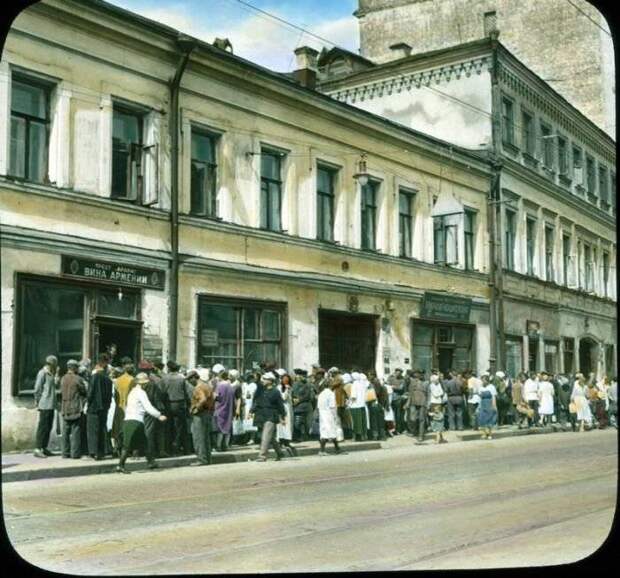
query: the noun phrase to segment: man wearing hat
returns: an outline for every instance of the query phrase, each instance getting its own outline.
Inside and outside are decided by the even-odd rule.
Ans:
[[[72,359],[67,362],[67,373],[62,377],[60,385],[61,389],[61,413],[64,423],[62,439],[62,454],[63,458],[81,459],[81,418],[84,405],[86,398],[86,386],[82,378],[78,375],[79,363]]]
[[[199,465],[207,465],[211,463],[211,429],[215,404],[215,400],[213,387],[209,383],[209,372],[206,368],[191,372],[187,377],[188,382],[194,386],[190,404],[190,413],[192,417],[192,423],[191,427],[194,449],[199,461]]]
[[[144,417],[144,423],[147,447],[147,451],[155,457],[167,457],[166,448],[166,437],[165,424],[147,413]],[[142,360],[138,365],[138,372],[146,374],[149,378],[149,382],[142,387],[152,405],[161,413],[165,413],[166,407],[164,401],[164,397],[160,387],[161,380],[154,365],[149,360]]]
[[[169,372],[162,377],[161,389],[168,402],[170,422],[172,426],[169,432],[169,438],[173,455],[182,455],[187,453],[187,422],[189,402],[187,394],[185,377],[179,372],[180,366],[174,360],[169,360],[166,365]]]
[[[34,453],[36,457],[44,458],[53,454],[47,448],[54,419],[54,411],[57,406],[57,388],[60,380],[58,362],[57,358],[53,355],[47,356],[45,364],[38,373],[35,381],[34,392],[34,398],[36,406],[39,412],[39,417],[36,435],[36,447]]]
[[[276,453],[276,461],[278,461],[284,456],[276,437],[276,427],[277,423],[285,424],[285,419],[286,413],[280,392],[275,386],[276,376],[271,372],[266,372],[261,378],[261,383],[263,387],[257,390],[254,398],[250,416],[254,418],[254,422],[257,427],[262,430],[259,456],[256,461],[263,462],[267,460],[267,454],[270,446],[272,445]]]
[[[307,371],[303,369],[298,368],[294,370],[295,378],[292,389],[292,398],[294,417],[294,428],[293,430],[294,442],[305,441],[308,439],[308,433],[312,424],[312,414],[313,412],[311,387],[307,379]]]
[[[98,362],[93,373],[87,393],[87,427],[88,449],[89,455],[96,460],[102,460],[106,452],[106,422],[108,413],[112,400],[113,385],[108,372],[109,356],[105,353],[101,353],[98,358]]]

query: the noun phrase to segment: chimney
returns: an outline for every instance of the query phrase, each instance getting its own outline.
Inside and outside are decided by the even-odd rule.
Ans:
[[[400,42],[389,46],[390,50],[393,52],[395,59],[399,59],[404,58],[410,56],[412,50],[411,46],[403,42]]]
[[[308,46],[303,46],[295,49],[297,68],[294,72],[295,79],[303,86],[311,89],[315,89],[318,64],[318,51]]]

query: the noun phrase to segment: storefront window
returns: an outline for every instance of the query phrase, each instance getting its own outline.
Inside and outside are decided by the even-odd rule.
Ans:
[[[21,285],[19,310],[21,314],[17,344],[19,355],[19,364],[17,386],[17,393],[32,393],[37,373],[44,364],[48,355],[56,355],[62,369],[70,358],[82,359],[83,355],[84,317],[84,309],[85,291],[67,286],[37,282],[29,282]]]
[[[506,370],[508,375],[513,378],[523,371],[522,358],[522,341],[520,338],[506,339]]]
[[[413,325],[412,348],[412,368],[422,370],[426,373],[436,368],[445,373],[449,370],[462,371],[473,366],[472,346],[473,340],[473,328],[469,326],[455,326],[444,324],[436,324],[414,321]]]
[[[199,321],[197,363],[204,366],[210,366],[220,362],[228,368],[234,368],[245,371],[252,369],[254,365],[266,361],[272,361],[281,366],[282,361],[281,327],[284,309],[280,307],[276,310],[272,306],[268,309],[262,305],[251,303],[210,301],[206,298],[201,298],[199,305]]]

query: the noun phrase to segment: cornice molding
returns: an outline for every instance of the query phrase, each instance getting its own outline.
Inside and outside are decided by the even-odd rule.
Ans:
[[[390,78],[371,81],[347,88],[343,88],[325,91],[334,99],[349,104],[381,97],[385,94],[389,96],[395,93],[408,92],[433,85],[446,84],[454,80],[459,80],[462,76],[469,77],[479,75],[485,70],[489,71],[491,67],[491,60],[489,56],[482,56],[452,64],[444,65],[425,70],[401,74]]]

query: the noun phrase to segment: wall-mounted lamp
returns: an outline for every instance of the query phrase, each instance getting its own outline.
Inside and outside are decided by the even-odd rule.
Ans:
[[[366,154],[362,153],[359,160],[358,159],[357,172],[353,176],[361,186],[365,186],[369,182],[370,176],[367,171]]]
[[[119,301],[122,301],[123,297],[123,295],[122,288],[119,288],[117,295]]]

